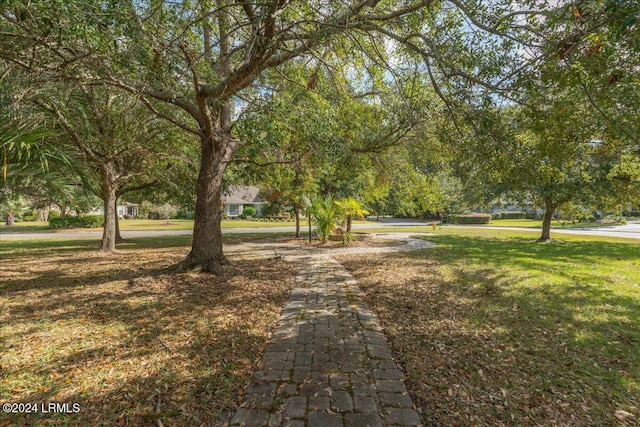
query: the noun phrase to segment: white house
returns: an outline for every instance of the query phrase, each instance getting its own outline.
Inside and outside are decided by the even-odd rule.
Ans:
[[[240,215],[242,215],[245,208],[250,206],[256,209],[256,216],[261,216],[263,207],[266,202],[261,196],[259,188],[251,186],[231,186],[223,193],[222,200],[222,211],[230,218],[236,218]]]
[[[124,215],[128,215],[132,218],[136,218],[135,217],[138,213],[138,211],[139,205],[134,203],[124,202],[122,202],[117,205],[117,211],[118,217],[122,218]]]
[[[138,204],[122,201],[117,204],[117,214],[119,218],[123,218],[125,214],[126,215],[130,215],[133,219],[138,214],[138,210],[139,206]],[[104,215],[104,207],[95,207],[90,210],[90,214],[95,214]]]

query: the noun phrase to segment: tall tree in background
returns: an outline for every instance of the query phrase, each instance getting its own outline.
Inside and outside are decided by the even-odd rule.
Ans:
[[[108,251],[115,249],[117,237],[117,203],[118,197],[130,191],[138,190],[156,184],[166,171],[161,170],[167,167],[167,160],[171,135],[167,133],[167,126],[148,114],[146,109],[136,98],[126,94],[113,93],[101,88],[80,85],[72,89],[58,88],[50,88],[42,90],[32,97],[34,103],[52,115],[58,125],[68,138],[68,148],[76,151],[79,158],[83,159],[85,180],[103,202],[104,214],[104,223],[101,250]]]

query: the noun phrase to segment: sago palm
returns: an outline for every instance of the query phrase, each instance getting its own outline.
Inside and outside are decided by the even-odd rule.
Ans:
[[[343,213],[346,217],[346,231],[347,233],[351,232],[352,222],[352,218],[361,219],[365,217],[363,216],[369,215],[369,212],[363,208],[362,204],[353,197],[349,197],[335,202],[341,208]]]

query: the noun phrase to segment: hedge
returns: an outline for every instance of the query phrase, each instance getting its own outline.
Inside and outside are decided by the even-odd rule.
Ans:
[[[640,217],[640,211],[627,211],[629,212],[625,212],[625,216],[630,217]]]
[[[493,216],[489,214],[466,214],[464,215],[450,215],[446,218],[446,222],[453,224],[488,224]]]
[[[502,212],[494,214],[494,220],[495,219],[524,219],[526,215],[525,213],[521,212],[514,212],[511,211],[507,212]],[[499,215],[499,217],[495,217],[497,215]]]
[[[49,228],[69,228],[73,227],[86,228],[98,228],[103,226],[104,222],[104,215],[87,215],[82,217],[72,216],[66,216],[63,218],[49,218]]]

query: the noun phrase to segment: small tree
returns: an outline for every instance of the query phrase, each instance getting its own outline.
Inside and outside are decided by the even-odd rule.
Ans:
[[[352,222],[352,218],[361,219],[365,217],[363,216],[369,215],[369,212],[362,207],[361,203],[352,197],[349,197],[335,202],[342,210],[343,213],[346,217],[346,231],[347,233],[351,232]]]
[[[165,204],[156,208],[156,212],[162,217],[166,219],[166,223],[168,224],[170,219],[174,217],[177,213],[177,209],[172,205],[168,203],[165,203]]]

